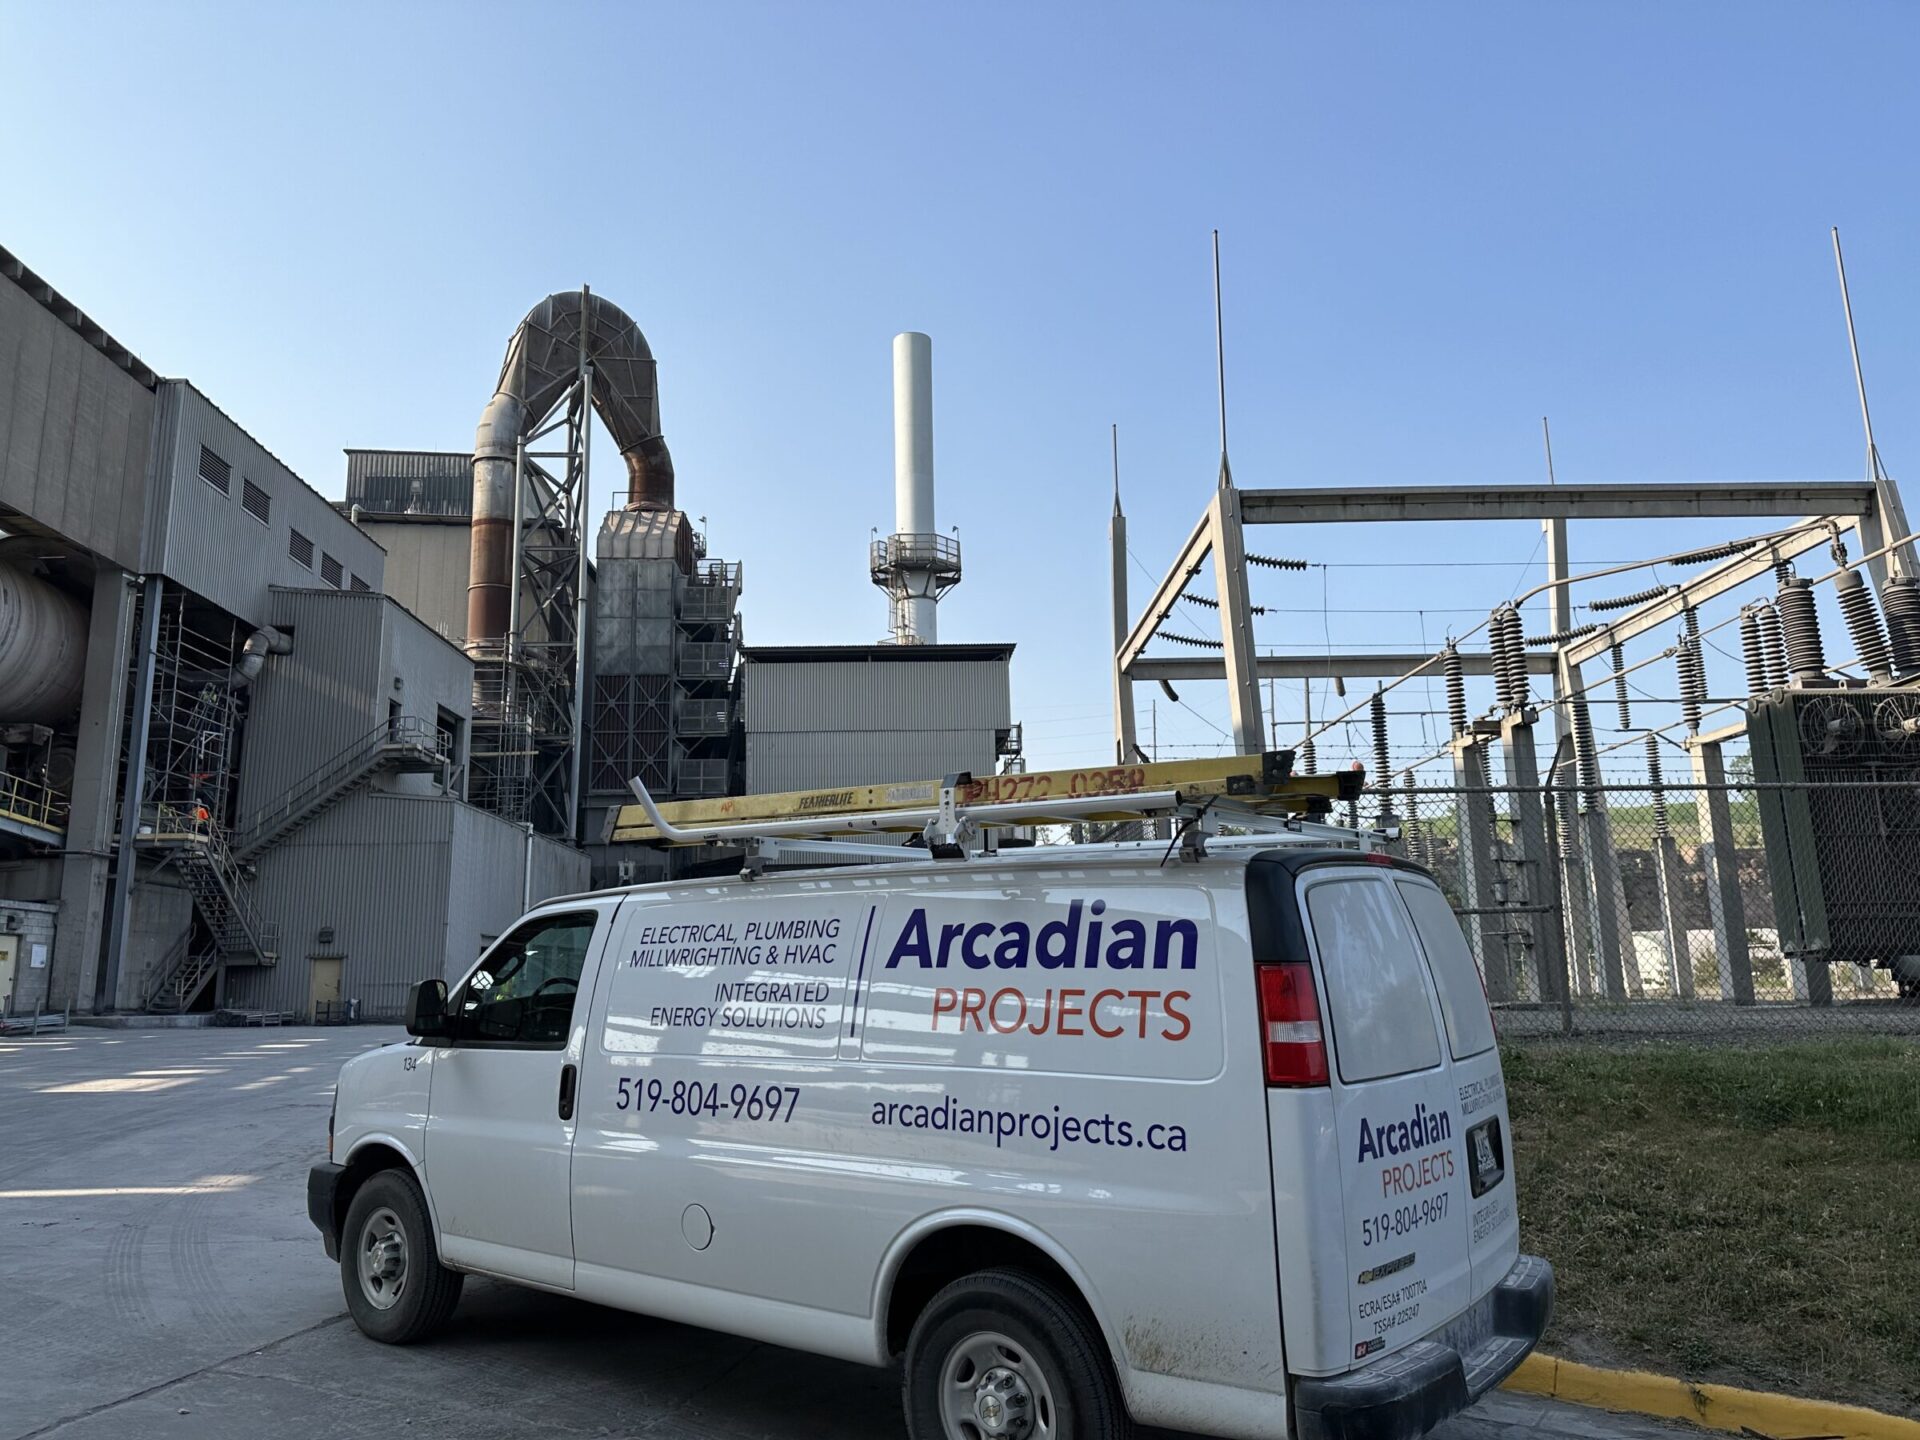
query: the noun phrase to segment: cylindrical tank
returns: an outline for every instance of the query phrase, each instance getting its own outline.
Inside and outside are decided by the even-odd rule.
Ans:
[[[75,599],[12,561],[0,560],[0,722],[55,724],[71,717],[81,704],[88,627],[87,610]]]
[[[894,461],[897,535],[930,536],[936,533],[934,501],[931,337],[919,332],[902,332],[893,338]],[[929,596],[903,600],[909,631],[919,643],[937,643],[936,601]]]

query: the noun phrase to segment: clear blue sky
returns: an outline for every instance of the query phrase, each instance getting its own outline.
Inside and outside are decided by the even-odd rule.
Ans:
[[[546,293],[587,282],[636,316],[661,361],[663,415],[687,511],[708,517],[714,552],[745,561],[750,641],[862,641],[882,635],[885,605],[864,574],[869,528],[891,528],[889,336],[910,327],[934,336],[940,522],[961,527],[968,578],[942,608],[942,638],[1019,641],[1014,700],[1040,764],[1103,757],[1108,741],[1105,539],[1109,422],[1118,421],[1134,551],[1156,573],[1195,519],[1216,473],[1208,230],[1224,233],[1233,470],[1245,486],[1539,481],[1541,415],[1551,415],[1560,480],[1857,478],[1863,453],[1827,232],[1844,234],[1882,451],[1897,476],[1918,464],[1920,11],[1905,5],[639,5],[78,5],[0,0],[0,238],[162,373],[188,376],[323,492],[341,493],[344,446],[467,447],[513,326]],[[1261,533],[1263,546],[1330,564],[1301,576],[1255,575],[1263,646],[1412,645],[1473,624],[1538,566],[1535,529],[1525,526]],[[1732,533],[1724,525],[1590,525],[1575,534],[1576,558],[1625,558]],[[1215,685],[1158,708],[1166,751],[1217,743],[1225,698]],[[1394,734],[1411,755],[1431,721],[1411,716]]]

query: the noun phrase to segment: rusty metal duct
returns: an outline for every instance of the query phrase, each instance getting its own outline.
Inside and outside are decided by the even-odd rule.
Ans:
[[[528,314],[511,338],[496,391],[479,423],[474,453],[468,641],[497,642],[507,634],[511,606],[515,453],[519,442],[537,430],[579,376],[584,329],[584,359],[593,366],[592,403],[623,456],[629,473],[629,509],[672,509],[674,498],[672,462],[660,430],[656,366],[643,333],[624,311],[599,296],[576,291],[550,295]]]

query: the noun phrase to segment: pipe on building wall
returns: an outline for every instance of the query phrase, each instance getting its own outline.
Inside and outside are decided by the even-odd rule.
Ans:
[[[0,560],[0,721],[55,724],[70,718],[81,705],[88,635],[88,610],[75,598],[13,560]]]
[[[268,655],[286,655],[292,653],[292,637],[271,627],[263,626],[253,632],[244,643],[241,657],[231,673],[234,683],[240,685],[251,684],[260,674]]]
[[[593,366],[592,404],[618,447],[629,472],[629,509],[673,509],[674,477],[670,453],[661,435],[656,364],[643,334],[625,311],[598,296],[575,291],[552,294],[529,313],[511,337],[496,392],[483,411],[475,441],[467,633],[470,643],[499,642],[507,633],[513,589],[514,473],[517,445],[538,429],[578,377],[583,337],[586,360]]]

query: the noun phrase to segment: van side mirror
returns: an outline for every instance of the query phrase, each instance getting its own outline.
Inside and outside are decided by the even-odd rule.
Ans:
[[[444,980],[435,978],[419,982],[408,993],[404,1022],[406,1031],[416,1038],[447,1038],[451,1032],[450,1018],[447,1011],[448,991]]]

